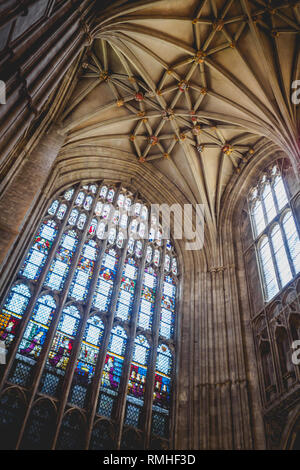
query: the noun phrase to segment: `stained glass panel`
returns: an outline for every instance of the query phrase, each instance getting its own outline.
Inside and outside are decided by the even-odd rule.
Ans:
[[[170,396],[171,378],[170,376],[172,368],[172,357],[171,353],[169,349],[166,345],[160,345],[157,350],[157,358],[156,365],[155,380],[153,400],[153,404],[158,407],[168,409],[170,405]]]
[[[29,378],[29,374],[39,358],[41,352],[51,323],[56,309],[56,304],[52,296],[48,295],[44,295],[37,300],[31,316],[22,338],[16,355],[16,359],[13,365],[10,380],[15,383],[26,385]]]
[[[147,370],[147,365],[149,357],[149,343],[143,335],[140,335],[136,337],[134,345],[133,360],[131,364],[129,380],[128,385],[128,394],[134,397],[140,400],[136,403],[142,406],[145,389]]]
[[[69,402],[81,407],[84,408],[87,395],[88,386],[90,385],[94,374],[104,330],[104,325],[101,319],[97,316],[93,316],[88,320],[80,350],[76,368],[74,374],[69,398]]]
[[[37,366],[45,351],[46,361],[38,387],[38,392],[58,398],[64,388],[66,377],[70,380],[69,403],[83,409],[90,408],[89,401],[94,392],[96,367],[103,368],[96,411],[99,416],[115,417],[119,398],[121,377],[129,377],[124,424],[141,428],[149,360],[150,345],[146,336],[151,331],[155,314],[156,322],[160,321],[159,335],[171,340],[174,328],[174,321],[177,266],[171,241],[167,242],[168,256],[163,258],[161,227],[157,216],[152,217],[152,241],[148,246],[148,208],[140,201],[130,211],[134,198],[132,193],[119,186],[102,185],[100,195],[96,197],[98,185],[86,183],[76,190],[71,188],[58,195],[48,207],[47,217],[41,225],[18,276],[27,278],[14,284],[7,297],[0,318],[0,338],[8,344],[12,342],[25,311],[30,308],[28,320],[10,371],[9,381],[24,387],[30,387],[36,377]],[[166,346],[162,345],[158,351],[155,377],[156,385],[152,427],[164,419],[164,429],[168,428],[172,359]],[[76,439],[71,436],[77,426],[70,416],[63,421],[57,448],[66,446],[72,449]],[[31,291],[26,284],[30,280],[38,280],[46,263],[48,267],[42,286],[48,289],[40,294],[34,305],[30,303]],[[127,347],[127,331],[137,321],[138,333],[134,341],[133,350]],[[67,217],[66,226],[52,254],[51,263],[46,262],[62,222]],[[98,257],[104,251],[98,278],[92,282]],[[109,340],[107,349],[102,351],[101,347],[105,326],[108,330]],[[162,301],[157,301],[158,284],[163,287]],[[165,274],[172,273],[162,278],[161,263],[168,268]],[[129,224],[131,233],[127,244],[126,235]],[[133,304],[139,307],[134,312],[137,317],[132,318]],[[92,301],[91,310],[87,311],[90,297]],[[129,370],[123,371],[124,363],[128,364]],[[137,279],[143,284],[137,290]],[[121,283],[117,291],[116,280]],[[34,431],[37,439],[38,433],[37,426]],[[85,240],[82,234],[87,227]],[[76,339],[80,333],[81,344]],[[65,373],[72,370],[72,377]],[[129,360],[129,350],[133,353]],[[73,367],[69,369],[71,358]],[[139,274],[142,265],[144,272]]]
[[[118,260],[117,253],[113,250],[108,250],[105,254],[100,270],[99,276],[93,298],[93,306],[101,311],[106,311],[110,303],[117,266]]]
[[[73,256],[77,246],[78,240],[76,232],[71,230],[63,234],[62,239],[53,261],[52,262],[50,267],[45,281],[45,285],[53,289],[58,291],[62,289],[65,281],[67,277]]]
[[[98,249],[96,243],[92,240],[87,241],[82,249],[82,253],[80,258],[70,287],[69,296],[77,300],[85,300],[87,296],[90,283],[92,278],[94,267],[95,262],[98,254]]]
[[[27,255],[23,266],[20,271],[20,274],[29,279],[33,280],[37,280],[39,277],[42,269],[45,264],[47,258],[54,240],[55,240],[57,233],[58,228],[56,224],[52,219],[47,221],[43,222],[35,237],[33,244],[29,251]]]
[[[8,349],[14,338],[17,332],[20,322],[29,302],[31,295],[30,289],[24,284],[15,284],[11,289],[4,304],[0,317],[0,340],[5,342],[6,348]]]
[[[116,312],[116,316],[123,320],[127,320],[130,316],[134,298],[135,287],[136,283],[137,275],[137,266],[135,260],[131,258],[128,258],[125,263],[121,280],[120,290],[118,298]]]
[[[50,349],[46,364],[40,384],[40,388],[42,392],[51,395],[57,396],[70,358],[75,337],[79,326],[80,316],[78,309],[74,305],[69,305],[64,308],[52,343]],[[53,376],[53,380],[49,380],[49,376]],[[55,381],[55,387],[52,386]],[[46,376],[49,381],[46,381]]]
[[[145,269],[141,298],[138,317],[138,325],[146,330],[151,330],[152,326],[153,317],[156,292],[157,282],[157,275],[152,267],[150,267]]]
[[[118,393],[123,366],[127,340],[127,336],[124,329],[119,326],[115,326],[111,332],[104,368],[101,381],[100,392],[98,403],[98,413],[104,416],[110,417],[112,412],[114,403],[118,395]]]

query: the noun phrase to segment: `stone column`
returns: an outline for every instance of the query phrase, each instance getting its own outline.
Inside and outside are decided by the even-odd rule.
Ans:
[[[37,146],[23,161],[18,171],[8,185],[6,189],[3,193],[0,200],[0,263],[9,262],[7,257],[13,245],[26,229],[25,225],[31,213],[41,197],[41,193],[49,175],[53,164],[62,144],[65,136],[59,135],[55,126],[51,130],[42,137]]]

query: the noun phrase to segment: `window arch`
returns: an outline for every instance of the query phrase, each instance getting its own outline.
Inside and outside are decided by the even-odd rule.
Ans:
[[[80,420],[72,410],[75,405],[83,414],[86,424],[80,426],[80,446],[103,449],[107,442],[107,435],[100,443],[99,422],[107,422],[115,441],[111,446],[125,445],[132,427],[141,438],[144,446],[153,439],[168,440],[172,405],[171,391],[174,386],[176,299],[178,279],[177,257],[171,241],[163,239],[159,218],[142,199],[139,194],[133,194],[121,185],[108,182],[97,182],[89,184],[78,184],[64,191],[51,202],[26,254],[16,277],[3,302],[0,317],[0,334],[10,352],[6,371],[2,385],[17,385],[33,395],[30,403],[46,396],[55,401],[57,408],[57,422],[62,424],[55,431],[51,447],[73,447],[77,437],[71,435],[72,419]],[[24,436],[18,436],[18,441],[23,443]],[[47,412],[42,417],[47,421]]]
[[[259,183],[251,191],[249,197],[249,210],[251,218],[252,228],[260,269],[265,300],[269,301],[286,285],[297,275],[300,270],[300,244],[298,232],[290,205],[289,200],[278,164],[277,163],[266,170],[260,179]]]

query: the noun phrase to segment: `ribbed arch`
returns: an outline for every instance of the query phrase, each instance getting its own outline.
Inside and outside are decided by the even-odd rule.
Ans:
[[[118,184],[107,181],[77,184],[57,195],[49,205],[22,263],[15,280],[3,303],[0,321],[2,338],[12,346],[13,354],[8,362],[3,384],[16,384],[32,395],[32,403],[40,396],[52,397],[57,403],[56,423],[60,425],[51,435],[49,447],[73,449],[76,445],[101,449],[108,441],[96,442],[100,430],[94,428],[93,421],[100,422],[105,418],[115,428],[112,447],[119,447],[128,425],[137,428],[141,447],[151,440],[150,433],[167,439],[169,435],[171,412],[171,386],[174,379],[174,359],[170,349],[175,347],[176,313],[176,301],[178,278],[177,256],[171,241],[163,239],[159,218],[139,195],[135,194]],[[29,448],[47,447],[46,443],[38,444],[38,433],[34,424],[35,415],[41,414],[43,422],[52,421],[52,411],[42,404],[28,409],[24,425],[18,438],[19,446]],[[165,415],[160,428],[156,425],[151,429],[152,406],[158,414]],[[162,355],[167,358],[171,354],[166,370],[161,370]],[[89,417],[83,424],[82,415],[71,410],[75,406]],[[158,379],[160,383],[159,391],[156,385]],[[16,335],[18,325],[21,331]]]

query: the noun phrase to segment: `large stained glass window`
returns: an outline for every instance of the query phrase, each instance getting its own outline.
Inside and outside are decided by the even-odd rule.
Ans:
[[[252,223],[253,235],[256,246],[265,300],[269,301],[299,273],[300,269],[300,246],[299,233],[297,229],[294,217],[289,203],[289,199],[281,173],[279,165],[277,163],[266,170],[262,176],[257,186],[252,189],[249,196],[249,205]]]
[[[26,413],[25,424],[15,437],[15,442],[26,442],[26,448],[36,448],[38,442],[30,430],[32,411],[36,402],[42,400],[52,410],[55,402],[55,413],[45,413],[44,420],[53,420],[48,427],[54,431],[44,435],[46,448],[64,448],[79,441],[83,448],[118,448],[120,442],[127,442],[131,427],[144,436],[144,443],[161,440],[164,448],[168,445],[174,382],[176,316],[176,298],[178,279],[177,257],[172,242],[164,239],[158,217],[138,194],[125,189],[121,184],[106,181],[75,185],[59,194],[50,204],[20,264],[20,268],[1,306],[0,321],[0,337],[10,351],[2,383],[5,388],[17,384],[25,393],[32,408]],[[292,258],[297,263],[295,248],[296,244],[293,222],[286,213],[283,223]],[[75,408],[83,418],[82,426],[68,426]],[[109,429],[109,440],[107,432],[99,432],[100,428]]]

